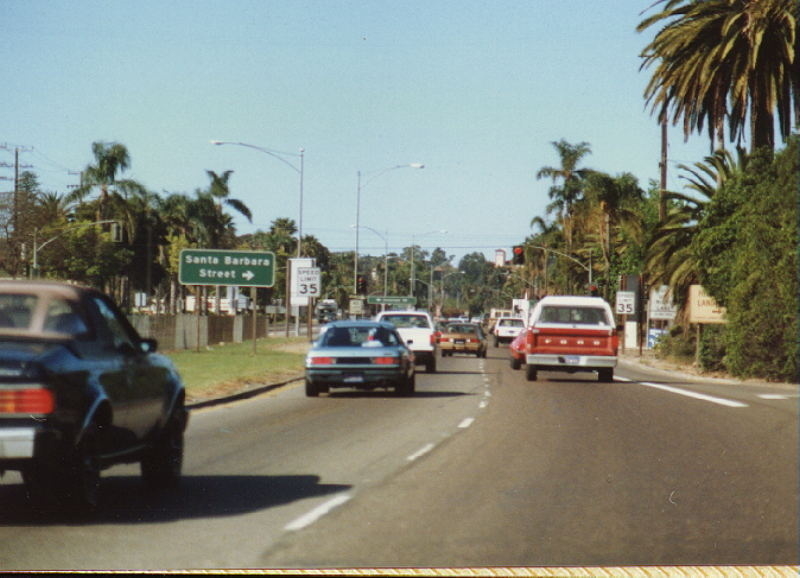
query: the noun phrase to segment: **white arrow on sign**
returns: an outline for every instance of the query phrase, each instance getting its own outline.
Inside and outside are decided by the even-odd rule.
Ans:
[[[242,278],[243,277],[248,281],[252,280],[255,276],[255,274],[251,271],[248,270],[242,274]]]

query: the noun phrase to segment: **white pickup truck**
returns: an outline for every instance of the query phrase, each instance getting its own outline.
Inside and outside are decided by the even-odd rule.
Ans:
[[[414,355],[416,365],[424,365],[428,373],[436,372],[436,362],[438,345],[436,337],[434,324],[428,313],[424,311],[383,311],[376,316],[376,320],[392,323],[402,338],[409,346]]]

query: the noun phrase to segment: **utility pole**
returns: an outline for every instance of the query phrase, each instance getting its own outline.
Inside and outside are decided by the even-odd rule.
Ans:
[[[666,110],[661,116],[661,157],[659,165],[660,169],[659,213],[659,220],[663,222],[666,217],[666,200],[665,196],[667,185],[667,150],[668,146],[667,133],[667,129]]]

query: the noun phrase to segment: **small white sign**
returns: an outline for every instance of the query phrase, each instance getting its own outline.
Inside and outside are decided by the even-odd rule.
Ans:
[[[651,289],[649,303],[649,315],[650,319],[665,320],[674,320],[677,314],[677,306],[673,303],[671,294],[668,286],[664,285]]]
[[[636,311],[636,293],[632,291],[618,291],[616,295],[616,313],[624,315],[634,315]]]
[[[302,297],[319,297],[321,293],[321,272],[320,268],[314,267],[301,267],[297,269],[296,291],[298,295]]]

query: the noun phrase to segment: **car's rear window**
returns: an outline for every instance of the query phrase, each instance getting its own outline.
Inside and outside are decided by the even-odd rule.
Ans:
[[[452,324],[447,326],[446,331],[449,333],[476,334],[478,329],[475,325]]]
[[[395,334],[390,330],[383,327],[352,327],[335,327],[328,330],[323,334],[321,342],[323,346],[334,347],[355,347],[380,345],[385,346],[394,346],[398,345],[398,340]]]
[[[544,306],[539,317],[539,322],[544,323],[569,324],[608,325],[612,325],[604,309],[595,307],[579,306]]]
[[[502,319],[498,321],[498,326],[511,327],[523,327],[524,323],[522,319]]]
[[[46,299],[37,294],[25,293],[0,293],[0,332],[7,333],[32,332],[46,332],[79,335],[87,332],[88,328],[86,323],[70,302],[64,299],[56,298]],[[44,315],[35,313],[42,306]]]
[[[430,328],[428,320],[425,316],[417,315],[387,315],[381,317],[381,320],[392,324],[398,328]]]

